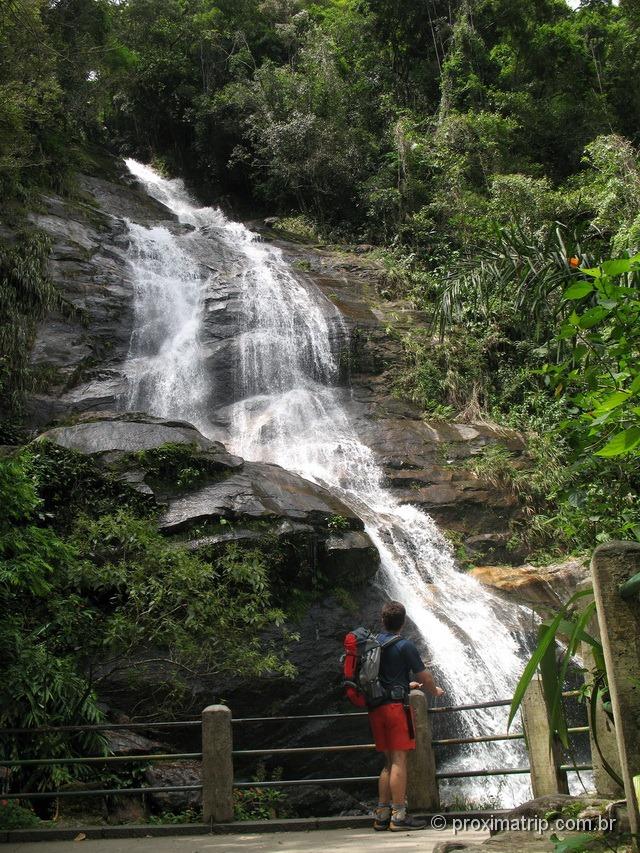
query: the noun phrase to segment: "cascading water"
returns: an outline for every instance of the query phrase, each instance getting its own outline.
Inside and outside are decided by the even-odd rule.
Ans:
[[[150,195],[169,207],[190,230],[181,235],[161,226],[149,229],[130,224],[131,260],[135,274],[136,328],[126,369],[131,391],[125,405],[159,415],[184,418],[208,433],[203,356],[200,342],[203,305],[212,281],[198,262],[198,242],[218,240],[237,270],[240,284],[236,402],[230,407],[230,449],[247,459],[274,462],[330,488],[358,513],[382,558],[379,582],[392,597],[402,600],[423,638],[429,664],[446,691],[447,705],[483,702],[510,697],[524,662],[524,610],[510,609],[472,578],[456,569],[450,549],[431,518],[415,507],[401,504],[382,484],[382,473],[369,449],[359,440],[343,403],[345,391],[338,387],[338,342],[349,343],[339,311],[312,285],[292,273],[278,249],[265,244],[243,226],[228,221],[218,209],[196,207],[180,181],[163,179],[153,170],[134,161],[126,161],[130,171],[142,181]],[[504,806],[523,801],[529,793],[528,776],[508,776],[452,782],[449,794],[461,794],[474,800],[499,799]],[[460,769],[524,766],[527,758],[521,745],[514,741],[463,746],[451,761]],[[502,733],[507,725],[505,708],[486,708],[457,714],[457,731],[463,738]]]
[[[196,426],[201,426],[196,414],[201,410],[206,385],[198,337],[201,320],[203,298],[202,277],[199,266],[193,259],[186,246],[181,246],[165,227],[148,228],[129,222],[135,294],[134,299],[135,323],[125,368],[129,389],[126,405],[130,410],[144,410],[151,400],[154,414],[163,417],[195,417]]]

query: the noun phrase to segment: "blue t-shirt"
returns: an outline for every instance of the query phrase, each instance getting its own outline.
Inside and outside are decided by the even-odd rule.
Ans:
[[[425,666],[414,643],[407,639],[402,638],[392,645],[382,650],[380,663],[379,676],[382,684],[386,689],[395,686],[402,686],[408,691],[412,675],[423,671]],[[379,642],[383,643],[396,635],[389,632],[383,632],[377,635]]]

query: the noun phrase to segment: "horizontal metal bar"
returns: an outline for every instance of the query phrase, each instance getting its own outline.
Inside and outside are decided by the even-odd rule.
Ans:
[[[52,766],[76,764],[130,763],[135,762],[180,760],[185,759],[202,759],[202,752],[197,753],[128,755],[124,756],[97,756],[51,759],[44,759],[4,760],[0,761],[0,767],[41,766]]]
[[[240,750],[234,750],[231,755],[238,756],[280,755],[295,754],[302,754],[318,752],[336,752],[366,750],[370,750],[375,749],[375,744],[360,744],[333,746],[321,746],[286,748],[272,748]]]
[[[575,771],[584,771],[593,769],[593,765],[589,764],[584,764],[582,765],[561,765],[559,769],[563,771],[568,771],[572,772]]]
[[[10,728],[0,729],[0,737],[4,735],[32,734],[44,734],[58,732],[80,732],[120,730],[150,730],[164,728],[187,727],[201,727],[201,719],[180,721],[164,721],[141,723],[110,723],[86,725],[25,728]],[[350,718],[367,716],[367,711],[348,713],[341,712],[325,714],[235,718],[231,721],[235,724],[257,722],[273,722],[303,720]],[[439,713],[472,710],[506,706],[511,705],[512,699],[505,699],[478,703],[473,703],[455,706],[432,707],[428,709],[428,713]],[[571,697],[581,695],[579,690],[563,692],[562,697]]]
[[[33,734],[45,734],[59,732],[95,732],[117,730],[149,730],[165,728],[201,726],[201,720],[187,720],[185,721],[172,721],[141,723],[109,723],[101,724],[22,728],[8,728],[0,729],[0,737],[4,735]]]
[[[233,718],[232,723],[237,724],[241,723],[262,722],[294,721],[299,720],[330,719],[343,718],[347,719],[367,716],[369,712],[363,712],[345,713],[345,712],[322,714],[308,715],[291,715],[283,716],[261,717]]]
[[[521,733],[506,733],[502,734],[465,738],[433,739],[432,746],[442,746],[459,745],[499,741],[524,739],[525,735]],[[589,726],[567,728],[567,732],[571,734],[589,732]]]
[[[360,783],[371,782],[378,782],[379,776],[375,776],[345,777],[314,779],[314,778],[290,780],[272,780],[264,782],[234,782],[233,787],[239,789],[254,788],[258,789],[267,788],[305,786]]]
[[[524,739],[524,734],[500,734],[498,735],[483,736],[464,738],[438,739],[432,739],[432,746],[442,746],[470,744],[497,741],[509,740]]]
[[[7,794],[2,794],[2,799],[39,799],[65,797],[75,797],[141,794],[186,791],[196,791],[202,789],[202,784],[198,785],[171,786],[136,788],[109,789],[68,790],[45,792],[27,792]]]
[[[454,706],[431,707],[427,709],[429,713],[437,713],[452,712],[472,710],[506,706],[510,705],[512,700],[495,700],[482,703],[477,703]]]
[[[525,774],[530,773],[530,768],[497,768],[499,769],[483,770],[457,771],[447,772],[438,772],[435,774],[437,779],[446,779],[465,778],[489,776]]]

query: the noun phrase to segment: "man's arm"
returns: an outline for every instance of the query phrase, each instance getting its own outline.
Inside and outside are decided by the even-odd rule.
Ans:
[[[433,696],[438,697],[444,695],[444,690],[436,684],[432,674],[426,670],[422,670],[421,672],[415,673],[415,677],[416,681],[412,681],[410,684],[411,689],[417,689],[421,688]]]

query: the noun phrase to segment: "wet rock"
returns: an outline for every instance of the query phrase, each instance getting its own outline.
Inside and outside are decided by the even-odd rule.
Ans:
[[[307,521],[312,524],[325,523],[334,517],[342,518],[349,528],[363,528],[363,523],[349,508],[327,490],[277,466],[259,463],[245,463],[242,470],[229,476],[220,482],[210,483],[193,492],[170,499],[168,507],[159,520],[159,527],[162,532],[169,534],[192,528],[209,521],[217,521],[221,518],[237,520],[244,518],[259,519],[289,518],[298,521]]]
[[[153,200],[131,179],[122,160],[105,158],[104,172],[109,177],[77,176],[81,193],[73,200],[50,194],[41,198],[41,210],[29,216],[33,225],[47,234],[53,243],[48,272],[64,298],[79,310],[73,318],[62,317],[54,312],[41,323],[37,331],[30,364],[46,378],[46,388],[27,399],[27,425],[37,429],[69,414],[112,405],[126,394],[126,381],[120,370],[128,352],[133,320],[132,301],[133,291],[132,272],[127,253],[129,241],[125,217],[144,225],[160,222],[171,227],[176,223],[175,217],[167,208]]]
[[[516,567],[500,566],[479,566],[471,570],[471,574],[479,581],[514,601],[531,605],[545,605],[556,606],[560,603],[564,603],[589,576],[589,566],[583,559],[573,558],[560,563],[541,567],[526,565]]]
[[[97,454],[119,452],[137,452],[157,448],[164,444],[192,444],[202,449],[208,449],[216,446],[190,424],[167,421],[146,416],[145,421],[136,421],[125,416],[111,415],[102,415],[100,419],[52,429],[41,434],[37,439],[51,441],[60,446],[87,454]],[[229,456],[232,462],[238,458]]]
[[[379,556],[375,547],[367,534],[358,530],[344,530],[329,537],[321,544],[321,549],[326,556],[326,564],[332,577],[349,579],[350,583],[360,584],[367,579],[368,571],[362,576],[362,570],[368,566],[378,566]]]

